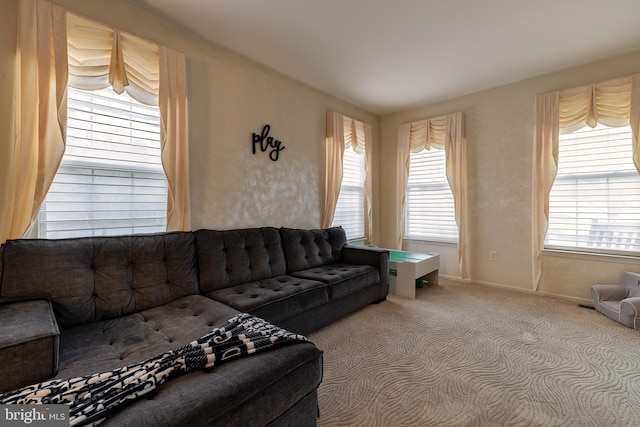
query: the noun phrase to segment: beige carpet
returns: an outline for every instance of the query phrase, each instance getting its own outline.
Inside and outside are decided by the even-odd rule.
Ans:
[[[416,301],[391,296],[383,303],[369,306],[336,323],[308,336],[318,347],[324,350],[324,378],[319,390],[320,426],[640,426],[640,332],[624,327],[596,312],[566,301],[481,286],[442,280],[440,285],[431,285],[419,290]]]

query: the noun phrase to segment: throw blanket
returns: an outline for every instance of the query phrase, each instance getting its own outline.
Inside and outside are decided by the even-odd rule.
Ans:
[[[199,339],[188,344],[145,361],[109,371],[86,376],[68,379],[52,380],[20,389],[0,395],[0,404],[70,404],[69,420],[71,426],[96,425],[125,405],[150,392],[173,376],[214,366],[231,359],[269,349],[277,345],[295,342],[308,341],[306,337],[289,332],[252,315],[243,313],[235,316]]]

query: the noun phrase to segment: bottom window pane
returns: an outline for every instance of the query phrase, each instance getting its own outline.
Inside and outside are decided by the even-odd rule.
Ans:
[[[332,226],[343,226],[348,240],[360,239],[364,238],[364,155],[356,152],[352,149],[348,149],[344,151],[343,168],[343,175],[341,188],[334,215]]]
[[[544,247],[552,249],[577,249],[583,251],[601,253],[640,253],[640,177],[632,161],[631,132],[630,127],[612,128],[599,125],[595,128],[585,127],[575,132],[560,137],[558,166],[557,175],[550,193],[549,210],[549,224]]]
[[[410,170],[406,194],[407,196],[405,211],[405,238],[425,240],[456,242],[458,237],[458,230],[455,218],[455,209],[453,196],[446,178],[445,155],[444,150],[432,149],[410,154]]]
[[[40,210],[38,234],[40,238],[55,238],[161,232],[166,230],[167,182],[161,163],[159,119],[159,108],[140,104],[125,93],[118,95],[111,89],[88,91],[68,88],[68,116],[66,149],[59,169]]]

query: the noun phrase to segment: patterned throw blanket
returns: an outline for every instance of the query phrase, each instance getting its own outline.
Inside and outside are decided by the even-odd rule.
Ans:
[[[228,360],[266,350],[278,345],[295,342],[308,341],[306,337],[289,332],[252,315],[243,313],[235,316],[199,339],[188,344],[145,361],[109,371],[71,379],[53,380],[30,386],[0,395],[0,404],[70,404],[69,420],[71,426],[97,425],[125,405],[150,392],[173,376],[218,365]]]

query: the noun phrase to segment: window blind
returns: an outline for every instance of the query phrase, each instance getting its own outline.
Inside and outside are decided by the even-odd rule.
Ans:
[[[39,237],[54,238],[160,232],[166,230],[167,183],[161,163],[160,150],[159,108],[143,105],[132,99],[125,93],[119,95],[108,89],[97,91],[84,91],[69,87],[68,92],[68,116],[66,149],[62,162],[40,211],[39,220]]]
[[[344,153],[343,164],[343,175],[341,187],[334,215],[332,226],[343,226],[348,240],[364,238],[364,178],[365,173],[364,168],[364,154],[359,154],[349,147]]]
[[[610,128],[599,124],[596,128],[586,127],[566,135],[560,135],[559,147],[558,172],[550,194],[549,224],[544,247],[555,249],[578,249],[582,251],[610,253],[640,253],[640,176],[632,161],[631,128],[627,127]]]
[[[438,241],[457,242],[458,230],[455,218],[455,210],[453,196],[446,178],[446,165],[445,150],[433,148],[410,154],[410,166],[407,187],[407,192],[405,212],[405,238],[413,239]]]

